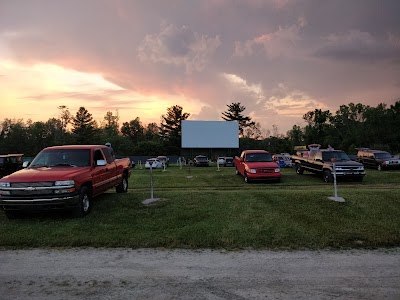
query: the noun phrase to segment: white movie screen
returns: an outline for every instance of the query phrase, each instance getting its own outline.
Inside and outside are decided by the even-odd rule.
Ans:
[[[190,121],[186,120],[182,122],[182,148],[239,148],[239,140],[238,133],[239,129],[237,121]]]

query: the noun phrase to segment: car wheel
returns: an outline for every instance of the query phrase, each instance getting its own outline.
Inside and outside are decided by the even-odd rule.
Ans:
[[[303,166],[302,168],[300,164],[296,164],[296,168],[295,166],[296,172],[297,174],[302,175],[304,173],[304,169]]]
[[[124,174],[122,180],[120,184],[116,186],[116,192],[119,193],[127,193],[128,189],[128,180],[126,176]]]
[[[79,197],[79,203],[77,207],[75,208],[74,215],[76,217],[83,217],[87,215],[90,212],[91,208],[91,199],[89,190],[87,186],[85,186],[81,188],[81,189]]]
[[[330,170],[325,170],[323,174],[324,180],[327,184],[328,183],[332,182],[332,175]]]
[[[377,168],[378,171],[382,171],[383,169],[382,165],[380,163],[377,167]]]
[[[246,172],[244,172],[244,182],[246,183],[250,183],[250,179],[248,177]]]

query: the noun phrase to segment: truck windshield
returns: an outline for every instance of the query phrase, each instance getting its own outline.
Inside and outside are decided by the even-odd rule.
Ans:
[[[56,149],[42,150],[34,159],[30,165],[30,167],[52,167],[56,166],[63,167],[81,167],[90,166],[90,149]]]
[[[332,151],[328,152],[323,152],[322,155],[323,161],[331,161],[333,158],[337,160],[338,161],[349,161],[350,159],[346,153],[341,151]]]
[[[252,153],[246,155],[246,162],[272,162],[273,160],[271,154],[267,153]]]
[[[380,159],[390,159],[392,158],[391,154],[390,154],[387,152],[382,152],[380,153],[375,153],[375,158]]]

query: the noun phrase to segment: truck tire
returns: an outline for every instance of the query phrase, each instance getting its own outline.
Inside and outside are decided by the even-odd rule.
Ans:
[[[332,181],[333,178],[330,170],[324,170],[323,175],[324,181],[327,183],[333,182]]]
[[[119,193],[127,193],[128,189],[128,180],[126,176],[124,174],[122,180],[120,184],[116,186],[116,192]]]
[[[75,208],[73,213],[75,217],[80,218],[84,217],[85,216],[90,212],[92,203],[91,201],[91,197],[89,189],[87,186],[83,186],[80,191],[79,199],[79,203],[77,207]]]
[[[302,167],[301,166],[298,162],[295,166],[296,173],[300,175],[302,175],[304,172],[304,168]]]
[[[246,172],[244,172],[244,179],[245,183],[250,183],[250,179],[248,177]]]

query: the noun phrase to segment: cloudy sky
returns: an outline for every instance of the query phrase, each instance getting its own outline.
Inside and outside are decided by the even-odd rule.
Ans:
[[[195,120],[221,120],[221,114],[231,102],[241,102],[246,108],[245,113],[261,123],[263,130],[271,130],[273,124],[277,125],[280,132],[284,133],[295,125],[304,125],[302,117],[306,112],[319,108],[334,112],[343,104],[358,102],[374,106],[382,102],[391,104],[400,98],[400,1],[396,0],[127,0],[0,0],[0,120],[7,118],[42,121],[59,115],[58,105],[66,105],[74,115],[80,106],[84,106],[100,123],[107,111],[120,114],[120,123],[139,117],[143,123],[158,122],[168,107],[177,104]]]

